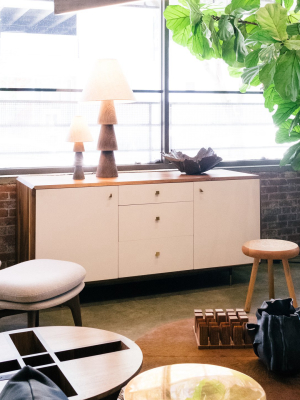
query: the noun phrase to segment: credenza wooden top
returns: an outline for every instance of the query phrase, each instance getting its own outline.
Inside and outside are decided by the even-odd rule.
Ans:
[[[213,169],[201,175],[187,175],[176,170],[150,171],[145,171],[119,172],[119,176],[115,178],[97,178],[95,174],[86,174],[84,180],[72,180],[72,174],[50,175],[31,175],[18,177],[18,181],[31,189],[37,189],[35,190],[46,189],[71,188],[106,186],[135,185],[142,184],[192,182],[229,180],[248,179],[260,179],[257,175],[250,174],[221,169]]]

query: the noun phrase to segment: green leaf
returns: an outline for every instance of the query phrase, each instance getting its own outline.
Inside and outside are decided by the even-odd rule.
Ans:
[[[219,30],[218,35],[221,40],[224,41],[230,40],[233,37],[234,33],[234,29],[232,23],[231,23],[228,15],[221,15],[220,19],[218,23]]]
[[[271,36],[267,31],[259,30],[258,30],[246,39],[245,43],[247,46],[255,44],[259,42],[259,43],[268,44],[276,43],[277,41],[273,38]]]
[[[201,28],[197,25],[194,33],[188,40],[187,46],[192,54],[195,55],[199,54],[202,55],[203,53],[203,36]]]
[[[299,124],[300,118],[300,112],[298,111],[294,119],[292,120],[291,125],[289,129],[289,134],[293,133],[291,132],[294,131],[299,131],[300,133],[300,128]]]
[[[276,101],[274,99],[275,95],[277,94],[274,84],[272,84],[264,91],[263,95],[265,99],[265,106],[271,113],[274,109],[274,105],[276,104]]]
[[[274,82],[276,90],[283,99],[288,100],[295,102],[300,94],[300,66],[299,62],[300,52],[292,50],[294,51],[288,51],[284,54],[280,56],[277,62],[276,71],[274,75]]]
[[[267,64],[260,70],[259,75],[260,80],[263,85],[265,90],[270,86],[273,81],[274,76],[276,68],[276,60],[274,60]]]
[[[273,122],[278,126],[279,126],[291,116],[294,111],[298,108],[299,108],[299,104],[292,102],[285,102],[283,103],[278,105],[278,107],[274,115],[273,116]]]
[[[286,49],[293,50],[300,50],[300,37],[298,34],[297,36],[293,36],[289,39],[284,42],[284,45],[288,48]]]
[[[245,45],[245,42],[244,37],[241,32],[238,28],[238,20],[237,17],[234,21],[235,36],[234,45],[234,49],[236,53],[236,58],[238,62],[243,63],[248,53],[248,51]]]
[[[276,3],[282,6],[282,0],[275,0]]]
[[[181,3],[184,7],[188,7],[187,1],[185,0],[178,0],[180,4]]]
[[[277,144],[287,143],[294,142],[300,140],[300,129],[299,125],[293,128],[296,128],[291,132],[289,132],[291,128],[292,123],[292,119],[288,119],[288,120],[281,124],[281,125],[276,133],[276,137],[275,140]]]
[[[255,66],[250,68],[245,68],[243,73],[241,77],[244,84],[250,84],[251,81],[259,74],[259,70],[260,70],[259,66]]]
[[[265,63],[269,63],[273,60],[275,60],[278,58],[279,54],[274,44],[272,44],[264,48],[260,51],[259,57],[261,61]]]
[[[300,0],[297,0],[297,4],[294,11],[296,14],[300,9]]]
[[[235,68],[230,66],[228,66],[228,71],[230,76],[236,78],[240,78],[243,72],[243,70],[239,68]]]
[[[190,23],[190,11],[187,9],[178,5],[174,6],[169,6],[165,9],[164,14],[165,19],[167,20],[167,25],[166,23],[167,28],[175,32],[177,32],[186,28]]]
[[[257,21],[263,30],[267,32],[275,39],[279,41],[283,41],[287,39],[286,27],[287,21],[287,10],[283,7],[278,4],[274,3],[272,4],[268,4],[264,7],[259,9],[256,14]]]
[[[259,49],[252,51],[245,57],[245,66],[248,68],[252,67],[257,65],[259,60],[259,54],[261,50]]]
[[[298,152],[292,161],[291,165],[292,167],[295,171],[299,171],[300,169],[300,153]],[[299,147],[300,149],[300,145],[299,143]]]
[[[253,33],[251,32],[255,33],[253,31],[257,29],[258,27],[257,25],[249,24],[245,24],[246,29],[248,34]],[[245,21],[252,22],[256,23],[256,18],[254,14],[251,15],[244,19]]]
[[[242,93],[246,93],[246,92],[250,85],[248,84],[243,84],[239,89],[240,92]]]
[[[212,17],[209,26],[209,28],[211,32],[211,35],[212,47],[214,51],[216,59],[217,58],[221,58],[222,56],[222,50],[219,38],[215,29],[214,23],[214,19],[213,21]]]
[[[256,75],[252,80],[250,83],[251,86],[257,86],[261,84],[259,77],[259,75]]]
[[[187,3],[190,10],[190,21],[191,25],[196,25],[201,19],[203,14],[202,13],[200,10],[199,1],[195,0],[186,0]]]
[[[292,6],[294,1],[292,0],[284,0],[284,6],[287,10],[288,12]]]
[[[241,68],[244,66],[244,63],[239,63],[236,58],[236,53],[234,49],[235,36],[234,38],[233,36],[230,40],[226,41],[223,42],[222,47],[222,57],[225,62],[232,67]]]
[[[230,8],[228,8],[228,14],[232,14],[234,10],[241,10],[241,14],[243,14],[243,11],[251,11],[253,12],[259,9],[260,5],[260,0],[232,0],[231,5],[230,3]]]
[[[192,26],[188,25],[183,30],[177,31],[173,35],[173,40],[178,44],[183,46],[187,46],[188,40],[190,36],[191,32],[191,27]]]
[[[292,24],[287,26],[287,32],[289,36],[291,36],[298,35],[300,32],[300,24],[298,23],[294,23]]]
[[[292,162],[295,157],[299,154],[300,148],[300,141],[289,148],[285,153],[283,158],[280,163],[280,166],[284,166]]]

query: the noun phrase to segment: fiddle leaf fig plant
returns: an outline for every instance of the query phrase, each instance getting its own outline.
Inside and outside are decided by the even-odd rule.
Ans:
[[[281,161],[281,165],[291,164],[295,170],[300,170],[300,0],[295,3],[291,0],[277,0],[260,8],[260,0],[233,0],[225,8],[214,4],[204,4],[197,0],[177,0],[181,4],[168,6],[164,13],[167,28],[173,32],[173,39],[177,44],[187,47],[191,54],[201,60],[209,60],[213,58],[222,58],[228,65],[228,69],[231,76],[242,78],[243,84],[239,91],[244,92],[251,86],[262,86],[265,103],[265,107],[272,113],[273,121],[278,127],[276,138],[277,143],[297,142],[289,148]]]

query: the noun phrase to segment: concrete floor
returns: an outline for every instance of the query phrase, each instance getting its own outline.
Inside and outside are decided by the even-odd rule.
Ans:
[[[172,278],[162,280],[125,283],[120,285],[98,286],[86,287],[82,293],[81,298],[82,317],[84,326],[103,329],[113,331],[126,336],[134,341],[151,329],[162,324],[180,319],[192,317],[194,308],[243,308],[247,292],[251,269],[251,265],[233,267],[233,283],[229,287],[228,271],[220,269],[201,273],[195,276]],[[40,326],[55,325],[73,325],[71,313],[66,307],[57,307],[52,309],[40,312]],[[256,310],[268,296],[267,263],[262,263],[259,269],[252,302],[251,314],[254,314]],[[26,328],[26,313],[2,318],[0,322],[0,332],[16,329]],[[284,298],[289,296],[283,272],[282,265],[278,263],[274,265],[275,275],[275,292],[276,298]],[[291,272],[299,305],[300,303],[300,259],[296,258],[290,262]]]

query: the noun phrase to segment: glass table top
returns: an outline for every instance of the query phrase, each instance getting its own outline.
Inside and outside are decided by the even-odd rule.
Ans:
[[[203,364],[177,364],[173,365],[165,366],[149,370],[135,377],[127,384],[124,395],[124,400],[242,400],[266,400],[266,396],[262,387],[252,378],[240,372],[231,369],[213,365]]]

